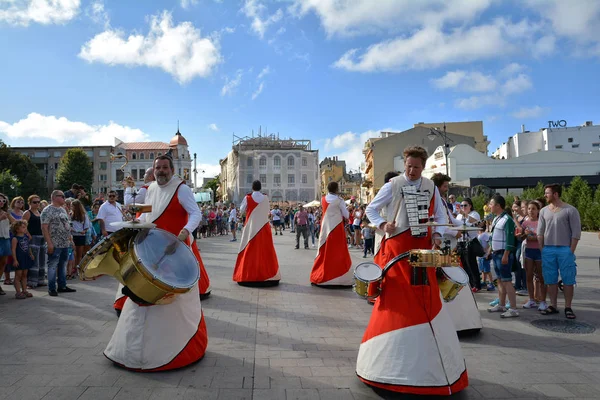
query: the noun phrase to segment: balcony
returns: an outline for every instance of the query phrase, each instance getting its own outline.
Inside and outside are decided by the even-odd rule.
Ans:
[[[294,188],[296,186],[295,183],[288,183],[287,187],[290,188]]]
[[[273,183],[272,186],[275,187],[281,187],[281,184],[279,183]]]

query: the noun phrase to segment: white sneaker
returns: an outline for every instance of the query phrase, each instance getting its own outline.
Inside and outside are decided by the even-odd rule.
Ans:
[[[492,313],[493,312],[506,312],[507,310],[505,307],[498,304],[493,307],[489,308],[488,309],[487,311]]]
[[[547,309],[548,307],[547,303],[545,301],[541,301],[539,304],[538,309],[539,311],[543,311]]]
[[[501,318],[509,318],[518,317],[519,315],[518,311],[514,309],[510,308],[512,309],[509,309],[505,312],[501,314]]]
[[[538,305],[537,304],[534,300],[529,300],[527,303],[523,304],[522,308],[529,309],[534,308]]]

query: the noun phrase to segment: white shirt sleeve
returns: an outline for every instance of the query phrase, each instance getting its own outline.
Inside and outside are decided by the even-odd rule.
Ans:
[[[134,200],[134,196],[133,195],[135,192],[135,188],[129,187],[128,186],[125,190],[124,197],[124,204],[127,205],[132,204]],[[137,199],[137,195],[136,198],[136,203],[138,202]]]
[[[435,200],[434,221],[439,224],[448,224],[448,218],[447,209],[441,197],[437,187],[435,187],[435,194],[434,192]],[[436,227],[434,231],[443,235],[446,230],[446,227]]]
[[[101,220],[105,220],[106,218],[106,205],[107,203],[105,202],[100,206],[99,211],[96,218]]]
[[[381,188],[375,197],[367,207],[366,210],[366,215],[370,222],[378,227],[380,227],[382,223],[387,222],[380,214],[381,210],[383,209],[391,202],[393,197],[392,192],[392,187],[390,183],[385,183]]]
[[[245,210],[246,212],[247,204],[247,199],[245,195],[240,206],[240,214],[244,214]]]
[[[201,220],[201,212],[196,203],[192,192],[188,185],[182,184],[179,188],[177,193],[179,202],[187,212],[189,216],[188,222],[184,227],[190,234],[197,228]]]
[[[339,204],[340,210],[344,218],[349,219],[349,213],[346,207],[345,201],[344,203],[342,200]]]

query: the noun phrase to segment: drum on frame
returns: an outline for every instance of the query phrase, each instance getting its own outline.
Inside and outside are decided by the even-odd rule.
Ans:
[[[383,276],[383,270],[376,264],[372,262],[365,262],[356,266],[354,272],[354,278],[355,282],[353,286],[353,291],[359,296],[369,300],[373,300],[379,296],[381,292],[381,284]]]
[[[196,285],[200,277],[200,270],[196,259],[191,249],[174,235],[161,229],[125,229],[119,230],[105,238],[87,253],[80,264],[80,277],[85,278],[91,278],[101,275],[109,275],[113,276],[138,298],[149,304],[167,304],[172,302],[176,295],[186,293]]]
[[[438,283],[442,297],[445,302],[449,302],[455,299],[458,294],[469,282],[469,278],[466,272],[461,267],[441,267],[436,270],[436,274]]]

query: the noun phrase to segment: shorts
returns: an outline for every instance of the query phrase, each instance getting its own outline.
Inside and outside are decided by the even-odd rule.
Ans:
[[[233,231],[236,229],[236,223],[232,221],[232,222],[229,223],[230,230]]]
[[[353,224],[349,224],[348,226],[351,233],[354,233],[355,232],[354,227],[354,225]]]
[[[492,259],[494,263],[494,270],[498,278],[503,282],[512,282],[512,266],[514,262],[514,253],[510,252],[507,264],[502,264],[502,259],[505,251],[499,251],[493,253]]]
[[[545,246],[542,251],[542,274],[546,285],[554,285],[558,283],[559,272],[564,285],[576,285],[576,274],[577,272],[576,257],[571,251],[569,246]]]
[[[360,225],[352,225],[353,227],[354,232],[359,231],[360,233],[361,229]]]
[[[483,257],[477,257],[478,261],[479,271],[482,273],[490,273],[491,271],[491,261]]]
[[[281,221],[279,220],[273,220],[272,223],[273,227],[279,227],[281,225]]]
[[[5,256],[11,256],[12,254],[10,242],[10,238],[0,238],[0,257]]]
[[[541,253],[540,249],[534,249],[526,248],[525,251],[525,257],[526,259],[530,259],[534,261],[539,261],[543,258],[541,258]]]
[[[86,244],[86,236],[75,235],[72,237],[75,246],[85,246]]]

